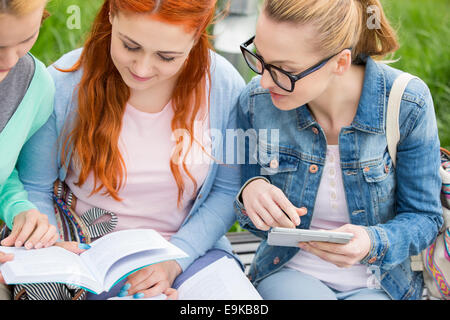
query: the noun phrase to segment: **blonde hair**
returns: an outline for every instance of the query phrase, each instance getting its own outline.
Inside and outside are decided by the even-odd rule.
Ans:
[[[15,15],[20,16],[24,16],[32,12],[48,2],[48,0],[0,0],[0,13],[6,13]],[[44,15],[44,19],[49,14],[45,10]]]
[[[391,26],[383,11],[382,5],[379,0],[265,0],[264,7],[265,12],[272,20],[280,22],[288,22],[302,25],[311,24],[317,31],[317,45],[319,50],[329,54],[337,53],[346,48],[352,48],[353,63],[359,63],[364,56],[370,56],[376,60],[380,60],[390,53],[394,53],[399,47],[395,30]]]

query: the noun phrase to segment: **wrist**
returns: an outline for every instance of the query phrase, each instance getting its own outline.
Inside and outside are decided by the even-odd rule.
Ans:
[[[256,181],[261,180],[265,181],[265,182],[270,184],[270,181],[266,178],[262,176],[258,176],[250,179],[243,185],[238,195],[238,199],[242,204],[243,202],[243,196],[245,191],[249,185]]]
[[[173,283],[176,278],[182,273],[182,269],[180,265],[174,260],[169,260],[171,261],[167,261],[167,262],[169,266],[169,275],[171,283]]]

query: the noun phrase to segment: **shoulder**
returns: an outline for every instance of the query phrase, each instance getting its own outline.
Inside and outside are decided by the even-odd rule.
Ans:
[[[81,79],[82,73],[82,69],[72,72],[59,71],[72,68],[76,64],[80,57],[83,49],[81,48],[72,51],[64,55],[51,65],[47,69],[55,84],[56,93],[55,95],[54,104],[55,112],[58,118],[64,119],[68,113],[72,104],[75,91]]]
[[[31,54],[26,55],[28,56],[27,60],[32,61],[30,62],[33,66],[34,72],[34,77],[38,78],[38,81],[34,82],[39,86],[39,89],[43,92],[48,93],[49,91],[54,93],[55,89],[54,84],[54,82],[47,69],[43,62],[42,62]]]
[[[37,62],[39,61],[30,53],[26,54],[26,55],[19,59],[17,66],[18,69],[23,76],[29,78],[24,82],[29,82],[33,77],[36,72],[36,69],[38,69]]]
[[[421,79],[418,77],[411,80],[408,84],[406,88],[402,97],[402,105],[408,106],[412,108],[426,108],[431,98],[431,93],[429,88],[427,84]],[[396,78],[404,72],[400,70],[383,63],[377,63],[383,72],[385,77],[386,99],[388,99],[393,85]]]
[[[210,52],[211,68],[210,67],[211,75],[212,91],[217,90],[225,91],[233,90],[233,91],[237,90],[241,91],[245,86],[245,81],[233,65],[229,61],[219,54],[211,50]]]
[[[27,57],[28,56],[32,59],[32,63],[34,67],[34,76],[32,81],[30,84],[29,90],[33,91],[37,96],[35,102],[39,100],[39,114],[45,118],[49,117],[53,109],[53,102],[55,91],[56,91],[53,79],[52,78],[46,68],[43,62],[42,62],[32,55],[28,53]]]
[[[59,70],[71,69],[75,65],[80,58],[83,48],[81,48],[69,52],[65,54],[55,62],[47,68],[48,72],[55,82],[58,92],[62,89],[64,91],[65,86],[69,86],[68,90],[69,89],[73,90],[73,85],[78,83],[81,78],[81,70],[73,72],[64,72]]]
[[[54,66],[61,69],[71,68],[79,59],[83,51],[83,48],[78,48],[62,55],[58,60],[53,63]]]
[[[214,119],[221,119],[222,124],[223,126],[227,125],[227,121],[234,121],[235,117],[236,105],[240,94],[245,86],[245,81],[232,64],[222,56],[211,50],[210,55],[211,64],[210,69],[211,82],[210,95],[210,110],[211,114],[214,114]],[[216,125],[220,125],[217,122]]]
[[[247,84],[245,88],[241,94],[241,98],[245,98],[252,97],[263,94],[269,94],[269,91],[261,87],[260,83],[261,79],[261,75],[257,75]]]
[[[400,143],[401,143],[414,131],[421,132],[422,136],[437,134],[437,128],[435,112],[433,100],[429,87],[422,79],[416,77],[409,82],[403,94],[400,107],[399,122],[401,136]],[[405,72],[384,64],[379,64],[384,73],[386,93],[385,102],[386,106],[387,106],[393,85],[398,76]]]
[[[28,101],[27,106],[28,110],[27,117],[32,117],[32,120],[28,137],[35,133],[49,118],[53,110],[53,105],[55,90],[55,88],[53,80],[49,74],[44,64],[30,53],[29,53],[23,58],[22,70],[28,70],[31,68],[32,79],[29,83],[26,95],[29,98],[22,101]]]
[[[242,92],[239,99],[239,106],[244,112],[248,112],[251,106],[255,104],[254,101],[258,98],[258,108],[272,107],[272,102],[269,91],[261,87],[260,83],[261,79],[261,75],[257,75],[248,83]]]

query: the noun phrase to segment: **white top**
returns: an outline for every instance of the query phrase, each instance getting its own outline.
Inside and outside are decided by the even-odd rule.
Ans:
[[[327,151],[326,162],[316,198],[315,207],[310,229],[315,230],[321,229],[326,230],[334,229],[350,222],[346,198],[342,178],[342,173],[340,162],[339,145],[327,145]],[[371,275],[366,266],[359,264],[353,266],[349,268],[340,268],[329,262],[325,261],[313,254],[300,250],[285,266],[310,275],[320,280],[330,287],[340,291],[346,291],[369,286],[368,279]]]

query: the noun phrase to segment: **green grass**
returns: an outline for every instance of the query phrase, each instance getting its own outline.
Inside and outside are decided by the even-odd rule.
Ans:
[[[103,1],[101,0],[51,0],[48,5],[47,8],[51,15],[43,24],[39,37],[31,52],[38,58],[47,65],[54,62],[65,53],[82,46],[87,34],[90,30],[92,22]],[[80,20],[81,24],[79,29],[70,29],[67,25],[68,20],[71,18],[72,14],[67,12],[69,7],[76,4],[80,9]]]
[[[446,0],[382,0],[386,14],[393,25],[397,30],[401,47],[394,57],[401,59],[391,66],[408,72],[418,76],[426,82],[431,91],[434,101],[438,124],[441,146],[450,149],[450,49],[449,45],[450,37],[450,2]]]
[[[450,51],[449,47],[450,35],[450,25],[449,21],[450,1],[446,0],[382,0],[385,12],[398,33],[401,47],[394,57],[401,59],[391,66],[421,77],[429,86],[434,100],[441,144],[445,148],[450,149]],[[47,8],[52,15],[43,25],[40,36],[31,52],[47,65],[52,63],[65,53],[82,46],[86,35],[90,28],[93,18],[103,2],[102,0],[52,0]],[[78,5],[81,10],[81,29],[71,30],[65,25],[70,16],[67,10],[70,5]],[[242,231],[236,223],[231,231]]]

